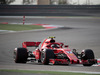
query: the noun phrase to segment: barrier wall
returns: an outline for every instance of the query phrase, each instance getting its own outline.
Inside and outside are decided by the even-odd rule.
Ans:
[[[92,15],[93,16],[98,15],[96,16],[100,16],[100,5],[0,5],[0,16],[91,16]]]

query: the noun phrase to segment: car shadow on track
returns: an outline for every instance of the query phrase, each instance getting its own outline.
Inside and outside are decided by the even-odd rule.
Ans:
[[[41,63],[32,62],[29,62],[25,64],[32,65],[38,65],[51,66],[64,66],[77,67],[83,67],[83,65],[81,64],[68,64],[70,65],[66,64],[51,64],[45,65]]]

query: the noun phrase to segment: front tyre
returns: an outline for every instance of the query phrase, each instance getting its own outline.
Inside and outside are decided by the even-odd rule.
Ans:
[[[94,52],[90,49],[85,49],[87,50],[83,50],[85,51],[81,53],[81,59],[83,60],[87,60],[88,62],[89,63],[84,63],[83,61],[83,66],[91,66],[95,63],[89,61],[89,60],[94,59],[95,59]]]
[[[14,53],[14,59],[15,63],[26,63],[27,62],[28,54],[27,49],[25,48],[15,48]]]
[[[49,60],[50,58],[54,58],[54,54],[53,50],[49,49],[45,49],[47,50],[41,52],[41,61],[44,65],[48,65],[49,64]]]

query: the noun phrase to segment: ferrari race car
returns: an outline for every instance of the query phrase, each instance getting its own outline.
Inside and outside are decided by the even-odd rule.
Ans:
[[[58,42],[56,42],[54,38],[56,37],[50,37],[46,39],[45,39],[41,42],[23,42],[22,44],[22,48],[15,48],[14,51],[14,59],[15,63],[25,63],[29,61],[38,61],[38,63],[41,63],[46,65],[51,64],[67,64],[65,65],[74,64],[83,64],[83,66],[92,66],[92,65],[97,63],[97,59],[96,61],[93,50],[89,49],[82,50],[81,54],[78,54],[74,48],[72,52],[71,48],[70,50],[68,45],[64,45],[64,43]],[[28,47],[36,47],[36,49],[32,51],[28,50]]]

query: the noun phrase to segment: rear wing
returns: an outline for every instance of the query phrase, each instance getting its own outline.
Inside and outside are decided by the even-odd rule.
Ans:
[[[23,42],[22,45],[23,48],[32,47],[38,47],[41,42]]]

